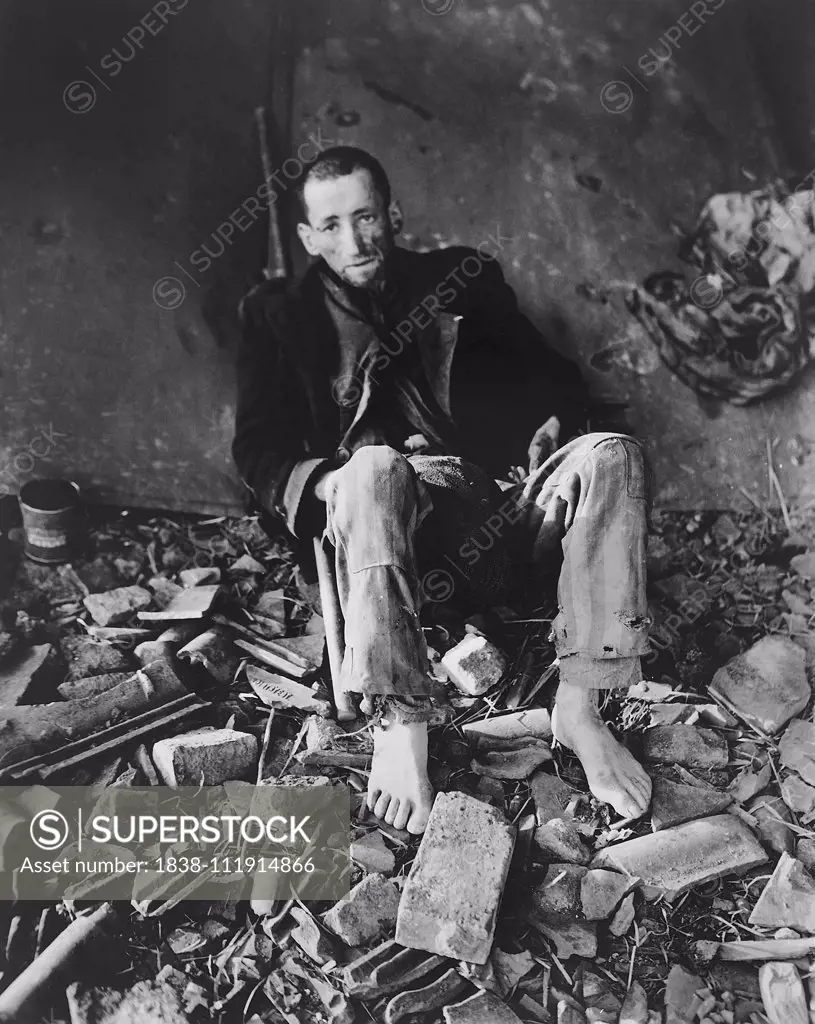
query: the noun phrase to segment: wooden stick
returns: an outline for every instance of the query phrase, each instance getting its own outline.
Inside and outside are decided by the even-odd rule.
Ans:
[[[264,647],[260,646],[256,643],[241,639],[236,639],[235,645],[246,651],[259,661],[298,681],[309,675],[309,671],[296,665]]]
[[[290,661],[293,665],[311,671],[311,665],[301,655],[254,632],[251,628],[220,614],[216,614],[211,617],[213,622],[234,630],[250,641],[269,650],[270,652]]]
[[[75,979],[79,961],[91,957],[90,946],[107,938],[107,934],[117,917],[113,903],[105,903],[91,914],[76,918],[62,932],[0,995],[0,1024],[22,1024],[26,1021],[36,1021],[47,1008],[60,986]]]
[[[340,687],[341,668],[344,654],[344,624],[333,570],[324,547],[320,538],[314,537],[313,543],[318,576],[321,603],[326,631],[326,638],[332,682],[332,688],[338,720],[350,721],[356,718],[356,711],[349,696]]]

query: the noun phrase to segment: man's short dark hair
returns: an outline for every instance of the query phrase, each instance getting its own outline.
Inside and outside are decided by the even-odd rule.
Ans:
[[[358,147],[348,146],[338,146],[326,149],[313,161],[305,166],[296,184],[296,191],[299,201],[301,215],[307,219],[304,195],[305,187],[309,180],[325,181],[347,176],[360,169],[370,173],[375,188],[387,208],[391,201],[391,186],[384,168],[374,156]]]

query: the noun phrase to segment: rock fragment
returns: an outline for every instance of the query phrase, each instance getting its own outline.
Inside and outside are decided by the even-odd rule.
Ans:
[[[494,936],[498,911],[514,847],[515,831],[498,811],[465,794],[454,792],[437,794],[426,830],[403,892],[395,937],[402,945],[480,964],[488,960]]]
[[[749,924],[772,928],[789,927],[810,934],[815,933],[815,882],[800,862],[785,852],[781,856],[771,877],[765,886],[749,918]]]
[[[558,956],[567,957],[573,955],[593,957],[597,950],[596,924],[584,920],[582,898],[582,883],[587,873],[587,868],[567,863],[551,864],[543,881],[530,894],[526,915],[530,923],[555,943]]]
[[[542,824],[555,818],[564,816],[565,810],[573,795],[572,789],[556,775],[541,770],[536,772],[529,780],[530,791],[536,810],[537,822]]]
[[[595,856],[591,866],[620,871],[639,878],[647,889],[672,894],[680,893],[693,886],[731,873],[749,869],[767,861],[766,854],[747,827],[733,815],[723,814],[689,822],[605,848]]]
[[[806,658],[801,648],[786,637],[768,636],[760,640],[744,654],[737,655],[715,673],[710,690],[722,696],[737,709],[744,719],[769,734],[773,734],[807,706],[811,693],[805,670]]]
[[[728,791],[738,803],[746,803],[769,785],[772,777],[772,770],[768,762],[755,771],[749,767],[742,770],[728,787]]]
[[[793,812],[804,815],[809,815],[815,808],[815,788],[807,784],[794,773],[782,780],[781,791],[784,802]]]
[[[590,859],[590,853],[587,847],[583,842],[579,833],[572,823],[562,818],[555,818],[538,827],[535,831],[534,842],[546,860],[557,862],[566,862],[581,865],[587,865]]]
[[[622,899],[631,889],[633,880],[629,876],[613,871],[594,868],[587,871],[581,881],[581,902],[583,915],[590,921],[608,919]]]
[[[790,561],[790,565],[791,569],[800,575],[809,578],[815,578],[815,550],[813,551],[807,551],[799,555],[793,556]]]
[[[610,923],[609,928],[612,934],[619,937],[627,933],[634,919],[635,914],[634,903],[634,894],[630,892],[622,901]]]
[[[496,741],[531,740],[537,739],[548,741],[552,739],[551,717],[545,708],[532,708],[526,710],[495,716],[462,725],[462,732],[479,747],[491,747]]]
[[[393,852],[387,847],[382,836],[378,831],[374,831],[350,844],[350,850],[351,858],[367,872],[373,872],[390,877],[395,869],[395,857]]]
[[[445,1006],[442,1012],[445,1024],[521,1024],[521,1020],[505,1003],[492,993],[483,990],[461,1003]]]
[[[692,820],[717,814],[725,810],[732,802],[732,798],[729,794],[697,787],[679,784],[660,778],[653,779],[651,819],[652,831],[659,831]]]
[[[778,853],[786,852],[792,855],[794,846],[794,839],[793,834],[786,824],[792,821],[789,811],[781,797],[766,794],[756,798],[748,804],[747,809],[758,821],[760,835],[763,843],[773,850]]]
[[[617,1024],[647,1024],[649,1015],[646,992],[638,981],[633,981],[621,1008]]]
[[[179,572],[179,580],[184,588],[194,587],[206,584],[216,583],[220,582],[220,568],[213,566],[208,567],[198,567],[186,569]]]
[[[481,634],[469,633],[442,657],[441,663],[447,671],[450,679],[459,690],[471,696],[479,696],[487,691],[499,681],[507,666],[506,658],[500,650]]]
[[[126,653],[111,645],[82,636],[68,636],[60,639],[60,650],[68,665],[67,680],[76,680],[99,674],[126,671],[131,665]]]
[[[485,751],[471,761],[471,770],[476,774],[496,779],[509,780],[521,780],[529,777],[545,762],[552,760],[552,754],[548,743],[542,740],[532,740],[520,749],[496,751]]]
[[[214,786],[230,780],[251,779],[256,769],[258,753],[258,741],[254,735],[226,729],[193,732],[160,740],[152,748],[152,759],[164,784],[173,788],[186,785],[197,785]]]
[[[351,889],[347,897],[342,899],[324,915],[325,925],[350,947],[368,944],[391,933],[396,923],[400,902],[400,891],[394,883],[380,874],[372,873]]]
[[[779,746],[780,759],[783,764],[797,772],[808,784],[815,785],[815,724],[798,719],[794,719],[789,725],[782,736]]]
[[[694,1019],[696,1015],[694,1003],[698,1003],[696,992],[704,986],[701,978],[687,971],[679,965],[674,965],[669,972],[666,984],[665,997],[666,1024],[690,1024]]]
[[[803,837],[798,840],[795,855],[797,860],[809,871],[815,870],[815,839]]]
[[[141,587],[133,585],[115,589],[102,593],[90,594],[83,599],[83,603],[97,624],[104,627],[117,625],[123,623],[136,613],[148,607],[152,601],[152,596],[149,591]]]
[[[689,767],[716,768],[727,766],[728,754],[727,742],[721,734],[713,730],[684,725],[657,726],[643,733],[643,754],[645,762],[658,763],[677,764]]]
[[[810,1018],[802,982],[797,969],[791,962],[770,962],[762,965],[759,971],[759,982],[764,1009],[770,1024],[809,1024]]]

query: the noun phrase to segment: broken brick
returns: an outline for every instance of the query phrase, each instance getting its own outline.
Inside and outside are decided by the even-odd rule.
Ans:
[[[721,734],[713,730],[684,725],[657,726],[643,733],[643,754],[645,762],[677,764],[689,767],[715,768],[727,766],[728,761],[728,751],[727,742]]]
[[[780,759],[783,764],[797,772],[807,783],[815,785],[815,724],[796,719],[789,724],[782,737],[779,744]]]
[[[298,906],[293,906],[288,913],[297,922],[297,926],[291,931],[291,937],[315,963],[322,966],[338,957],[338,949],[334,940],[318,925],[313,916],[304,909]]]
[[[445,1024],[521,1024],[521,1020],[505,1003],[492,993],[483,990],[461,1003],[445,1006],[442,1012]]]
[[[612,934],[619,937],[627,933],[634,919],[635,914],[634,903],[634,894],[631,893],[623,899],[619,907],[615,913],[609,925],[609,929]]]
[[[769,785],[772,775],[772,770],[768,762],[755,771],[748,767],[742,770],[731,783],[728,787],[728,791],[738,803],[745,803]]]
[[[540,824],[565,815],[565,810],[573,796],[572,789],[556,775],[543,771],[538,771],[529,780],[530,793],[535,804],[537,820]]]
[[[537,739],[548,741],[552,738],[551,720],[549,712],[543,708],[531,708],[525,710],[491,717],[464,724],[461,729],[465,736],[474,742],[477,747],[490,747],[494,741],[508,741],[524,739]]]
[[[452,966],[440,977],[420,988],[402,992],[392,998],[386,1006],[384,1016],[385,1024],[394,1024],[406,1017],[416,1014],[427,1014],[446,1005],[454,998],[458,997],[469,985]]]
[[[542,740],[532,740],[520,749],[496,751],[485,751],[471,761],[471,770],[476,774],[496,779],[511,780],[521,780],[529,777],[545,762],[552,760],[552,754],[549,744]]]
[[[632,887],[633,881],[629,876],[614,871],[592,868],[582,877],[580,894],[583,914],[587,920],[606,920],[612,915],[616,907]]]
[[[66,680],[75,680],[101,674],[125,671],[130,668],[130,662],[126,654],[114,646],[82,636],[68,636],[60,639],[60,650],[68,665]]]
[[[669,971],[666,983],[665,996],[666,1024],[690,1024],[696,1017],[694,1002],[698,990],[703,987],[702,979],[678,965],[674,965]]]
[[[748,804],[747,809],[757,820],[761,839],[768,847],[778,853],[786,852],[792,854],[794,846],[794,839],[793,834],[786,824],[792,821],[790,813],[781,797],[772,795],[763,795],[756,798]]]
[[[711,692],[721,695],[738,711],[745,720],[772,735],[806,707],[811,695],[805,668],[806,656],[800,647],[785,637],[767,636],[760,640],[744,653],[733,658],[715,673],[710,688]]]
[[[796,775],[792,774],[783,780],[781,784],[781,791],[784,802],[795,813],[806,815],[810,814],[815,808],[815,788],[806,783]]]
[[[108,673],[92,676],[84,679],[68,680],[57,687],[58,692],[63,699],[68,700],[77,699],[100,694],[132,677],[134,672],[122,672]]]
[[[783,852],[771,877],[765,886],[749,918],[749,924],[767,927],[789,927],[811,934],[815,933],[815,882],[799,861]]]
[[[152,599],[150,592],[141,587],[133,585],[119,588],[102,593],[90,594],[83,599],[83,603],[97,624],[101,626],[112,626],[120,624],[126,621],[136,613],[150,606]]]
[[[216,786],[226,781],[252,778],[256,769],[258,753],[258,741],[253,735],[226,729],[193,732],[160,740],[154,744],[152,751],[153,762],[165,785],[172,787],[191,785]]]
[[[565,862],[581,865],[587,865],[590,859],[590,852],[583,842],[576,828],[570,821],[560,818],[555,818],[538,827],[534,834],[534,842],[538,848],[547,860],[558,862]]]
[[[442,657],[441,663],[447,671],[451,682],[462,692],[471,696],[480,696],[491,688],[499,681],[506,669],[507,663],[504,654],[481,634],[469,633]]]
[[[396,932],[396,940],[404,945],[480,964],[486,963],[493,941],[498,911],[513,852],[515,831],[498,811],[465,794],[455,792],[437,794],[420,847],[405,885]]]
[[[810,1016],[803,984],[797,968],[794,964],[787,962],[769,962],[762,965],[759,971],[759,984],[764,1008],[769,1024],[809,1024]]]
[[[621,871],[640,878],[648,889],[675,895],[707,881],[762,864],[767,860],[766,854],[749,829],[734,815],[723,814],[689,822],[605,848],[595,856],[591,866]]]
[[[392,881],[377,873],[371,873],[350,890],[348,895],[336,903],[324,916],[324,922],[347,946],[360,946],[377,940],[391,932],[396,922],[400,904],[400,891]]]
[[[211,609],[220,591],[219,584],[215,584],[186,588],[181,588],[179,593],[160,611],[140,611],[137,616],[144,621],[170,622],[175,621],[197,620],[206,616]]]
[[[352,860],[359,865],[367,872],[373,872],[388,876],[392,875],[395,868],[395,857],[393,852],[387,847],[381,834],[376,830],[350,844],[350,852]]]
[[[725,810],[732,802],[732,797],[728,794],[693,786],[682,785],[660,778],[654,778],[653,783],[651,817],[651,827],[654,832],[695,819],[717,814]]]

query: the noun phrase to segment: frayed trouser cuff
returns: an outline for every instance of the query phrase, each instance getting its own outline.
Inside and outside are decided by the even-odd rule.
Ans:
[[[391,722],[406,723],[425,722],[429,724],[440,724],[447,719],[445,708],[429,697],[418,696],[414,697],[406,695],[402,696],[379,694],[369,694],[362,700],[361,709],[371,720],[373,725],[386,725]]]
[[[561,684],[588,689],[622,689],[635,684],[641,680],[641,660],[639,655],[630,657],[598,659],[579,653],[560,657],[559,678]]]

